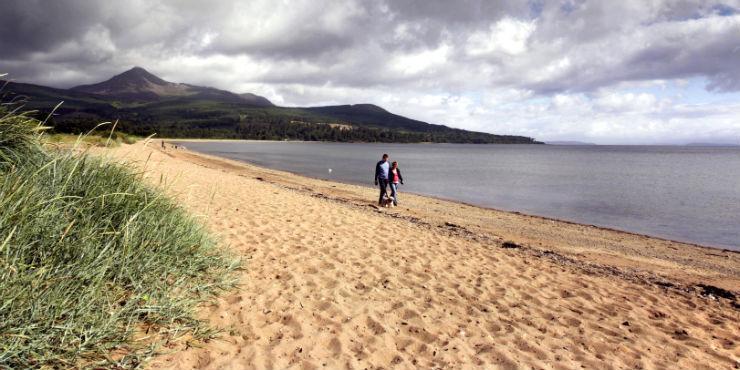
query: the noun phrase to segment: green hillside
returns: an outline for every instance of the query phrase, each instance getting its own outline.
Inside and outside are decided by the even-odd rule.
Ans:
[[[305,108],[277,107],[263,97],[252,94],[235,94],[227,91],[165,81],[138,67],[100,83],[75,87],[67,90],[29,84],[9,82],[2,90],[6,98],[26,100],[26,108],[37,110],[40,117],[45,117],[58,102],[63,102],[48,122],[58,133],[82,133],[94,128],[98,123],[118,120],[118,129],[126,133],[144,136],[155,134],[161,137],[184,138],[215,138],[362,142],[424,142],[533,144],[538,142],[528,137],[499,135],[455,129],[440,125],[435,125],[393,114],[376,105],[364,104]]]

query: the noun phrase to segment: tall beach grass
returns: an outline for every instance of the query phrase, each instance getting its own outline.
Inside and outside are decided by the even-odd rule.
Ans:
[[[155,189],[143,184],[140,177],[133,169],[76,151],[51,150],[40,145],[39,121],[0,104],[0,369],[51,368],[135,368],[161,343],[188,333],[200,338],[213,334],[209,328],[194,318],[193,309],[202,300],[233,284],[233,270],[239,264],[218,249],[200,225],[182,209]]]
[[[63,133],[47,133],[43,135],[42,140],[44,144],[63,146],[75,146],[83,148],[88,146],[103,147],[116,147],[122,144],[133,144],[142,139],[136,136],[118,132],[107,133],[103,132],[93,132],[82,135],[78,135]]]

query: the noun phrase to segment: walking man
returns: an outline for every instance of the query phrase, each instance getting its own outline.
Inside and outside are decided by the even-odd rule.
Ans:
[[[382,206],[383,200],[387,193],[387,189],[389,178],[389,169],[388,154],[383,154],[382,158],[383,159],[376,164],[374,181],[375,185],[380,187],[380,192],[378,204]]]

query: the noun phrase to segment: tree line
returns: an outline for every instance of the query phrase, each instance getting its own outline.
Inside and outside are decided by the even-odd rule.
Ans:
[[[312,141],[406,143],[432,142],[437,143],[515,144],[529,144],[536,143],[533,139],[517,136],[496,135],[448,128],[443,130],[424,132],[406,131],[353,125],[349,128],[322,123],[305,122],[306,117],[260,115],[258,116],[232,114],[222,115],[215,113],[210,116],[201,112],[196,116],[192,116],[187,119],[165,119],[160,115],[150,115],[138,113],[134,115],[124,115],[120,118],[116,129],[128,134],[143,136],[155,134],[159,137],[178,138],[250,139],[255,140],[289,140]],[[54,131],[77,134],[87,132],[95,127],[98,122],[83,114],[74,114],[51,120]]]

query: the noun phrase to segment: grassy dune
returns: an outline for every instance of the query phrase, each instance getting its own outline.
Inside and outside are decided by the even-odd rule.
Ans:
[[[80,153],[45,149],[40,143],[39,122],[0,105],[0,368],[39,368],[134,367],[153,352],[160,342],[188,333],[200,338],[212,335],[213,331],[193,317],[193,308],[197,303],[233,283],[231,271],[239,264],[218,249],[202,228],[184,211],[156,190],[144,185],[131,169]]]
[[[58,144],[63,145],[80,145],[104,147],[115,147],[121,144],[132,144],[141,139],[139,137],[122,133],[113,132],[112,134],[98,134],[92,133],[84,135],[78,135],[62,133],[56,133],[44,135],[42,139],[43,143],[54,145]]]

